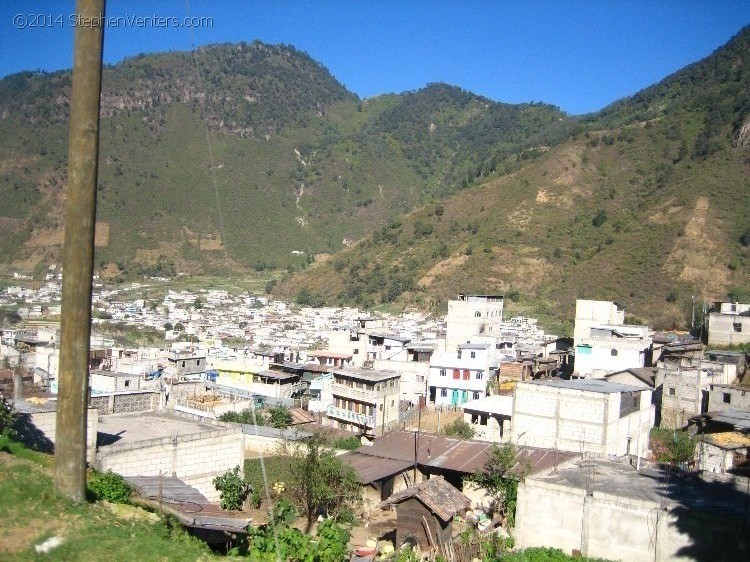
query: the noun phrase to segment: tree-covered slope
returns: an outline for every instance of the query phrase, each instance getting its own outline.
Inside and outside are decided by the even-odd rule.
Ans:
[[[250,267],[303,267],[317,254],[333,252],[374,231],[402,212],[476,182],[506,156],[533,144],[551,144],[564,138],[560,131],[572,121],[552,106],[499,104],[450,86],[434,85],[416,92],[360,100],[341,85],[316,61],[291,47],[258,43],[205,47],[194,52],[141,55],[105,69],[103,81],[97,237],[97,270],[108,275],[187,272],[240,272]],[[49,74],[26,72],[0,79],[0,234],[0,262],[38,271],[59,260],[62,238],[70,79],[68,71]]]
[[[353,303],[368,307],[377,305],[436,307],[459,292],[474,291],[507,294],[514,308],[560,322],[571,318],[576,297],[624,301],[633,320],[649,321],[659,327],[684,326],[688,308],[701,299],[750,298],[750,273],[748,249],[750,242],[750,151],[747,140],[750,121],[746,83],[750,53],[747,29],[715,54],[657,85],[584,120],[565,142],[548,150],[530,149],[503,161],[490,178],[445,200],[418,208],[326,262],[281,282],[274,291],[303,301]],[[682,80],[691,86],[684,92],[681,87]],[[644,98],[653,111],[643,109]]]

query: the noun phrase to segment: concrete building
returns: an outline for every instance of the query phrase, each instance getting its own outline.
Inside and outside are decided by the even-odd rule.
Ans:
[[[590,328],[599,325],[624,325],[624,307],[618,303],[607,301],[601,301],[578,299],[576,302],[576,307],[573,343],[574,347],[578,346],[582,338],[590,336]]]
[[[155,412],[139,412],[128,414],[117,414],[100,417],[98,425],[98,446],[93,466],[100,471],[111,470],[123,476],[158,476],[162,474],[176,477],[199,490],[209,500],[218,502],[219,494],[211,482],[214,478],[238,466],[243,470],[244,456],[244,437],[241,426],[234,424],[199,422]]]
[[[141,389],[141,376],[131,374],[108,371],[101,371],[97,372],[93,371],[90,374],[90,386],[93,393],[126,392]]]
[[[653,465],[637,471],[627,463],[586,460],[576,466],[537,476],[529,476],[519,484],[514,537],[518,548],[541,547],[556,547],[568,554],[577,554],[585,558],[599,558],[629,562],[687,560],[700,561],[724,561],[747,560],[750,554],[746,529],[747,479],[723,482],[704,481],[693,476],[667,472]]]
[[[640,368],[650,365],[651,353],[651,340],[648,327],[642,326],[612,325],[595,325],[588,328],[588,334],[584,334],[579,331],[577,344],[575,350],[574,376],[582,378],[592,377],[601,378],[608,374],[630,368]]]
[[[718,310],[713,311],[708,314],[708,345],[736,345],[750,343],[750,304],[734,303],[718,303]]]
[[[737,386],[722,384],[709,384],[708,397],[708,411],[715,412],[726,410],[731,408],[750,412],[750,388],[742,386]]]
[[[498,365],[496,361],[492,359],[491,350],[487,344],[467,344],[458,344],[456,352],[447,351],[443,353],[436,353],[431,357],[428,384],[431,402],[437,406],[456,405],[462,404],[470,400],[478,400],[487,395],[487,385],[496,372]]]
[[[167,357],[169,364],[168,370],[170,374],[179,378],[190,376],[200,376],[204,374],[206,369],[206,357],[205,353],[200,353],[193,349],[186,349],[184,350],[172,350]]]
[[[399,418],[399,373],[369,369],[350,369],[333,371],[334,381],[331,386],[333,404],[327,407],[327,415],[333,427],[373,436],[382,433],[386,428],[390,428]]]
[[[512,420],[512,441],[517,444],[576,452],[618,456],[633,455],[645,457],[648,447],[650,430],[653,426],[655,411],[651,398],[652,390],[594,379],[575,379],[571,380],[553,379],[544,381],[519,382],[516,386]]]
[[[736,365],[678,354],[662,355],[662,359],[658,362],[655,383],[657,388],[661,388],[661,413],[660,426],[675,429],[685,427],[690,418],[708,411],[709,391],[712,385],[728,385],[735,377]]]
[[[455,350],[458,345],[471,341],[473,336],[487,336],[500,335],[500,328],[503,322],[504,298],[499,295],[479,295],[459,294],[457,300],[450,300],[448,304],[446,343],[447,351]]]

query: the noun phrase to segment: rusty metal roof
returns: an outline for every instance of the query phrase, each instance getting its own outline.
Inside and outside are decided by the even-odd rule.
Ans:
[[[351,467],[356,471],[360,483],[367,484],[395,475],[413,466],[413,462],[386,458],[360,453],[356,451],[352,451],[344,454],[338,457],[341,461]]]
[[[470,507],[470,500],[453,486],[441,477],[434,477],[392,495],[380,504],[381,507],[397,504],[412,498],[416,498],[427,507],[445,523],[457,514],[464,514]]]
[[[400,460],[412,465],[414,461],[415,444],[417,448],[417,463],[421,466],[449,470],[467,474],[471,474],[483,470],[486,462],[495,443],[475,440],[464,440],[429,434],[404,431],[393,431],[375,440],[371,446],[363,446],[355,452],[385,459]],[[575,453],[563,452],[554,450],[519,446],[519,466],[526,463],[527,458],[531,473],[543,472],[576,457]]]

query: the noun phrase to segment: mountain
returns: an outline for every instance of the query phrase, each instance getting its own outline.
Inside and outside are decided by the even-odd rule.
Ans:
[[[509,156],[532,146],[560,143],[575,122],[552,106],[541,104],[503,105],[451,86],[436,83],[419,91],[362,100],[347,90],[320,64],[291,46],[256,43],[205,47],[194,52],[141,55],[104,69],[98,196],[96,269],[101,275],[122,278],[135,274],[172,275],[177,272],[239,274],[250,269],[303,268],[319,254],[330,254],[375,231],[399,214],[479,182]],[[23,72],[0,81],[0,262],[41,273],[52,263],[59,263],[63,234],[63,211],[71,73]]]
[[[684,327],[696,301],[732,298],[750,300],[750,51],[750,28],[746,28],[714,54],[595,114],[582,117],[563,143],[527,148],[496,162],[480,184],[409,212],[328,261],[284,279],[273,292],[305,302],[351,303],[367,306],[440,308],[458,292],[500,293],[508,296],[512,310],[534,314],[563,330],[567,319],[572,318],[576,298],[616,300],[625,303],[629,322],[648,322],[659,328]]]
[[[171,275],[178,271],[240,275],[250,269],[288,269],[272,292],[309,304],[337,303],[398,309],[411,306],[439,310],[455,293],[470,291],[506,294],[512,311],[535,315],[564,330],[577,298],[617,300],[626,304],[629,320],[661,327],[683,326],[695,301],[727,298],[750,299],[750,111],[750,29],[744,29],[714,54],[595,114],[573,118],[546,104],[504,105],[446,84],[431,84],[417,91],[359,100],[309,56],[288,46],[258,43],[204,47],[194,52],[139,56],[104,70],[96,264],[99,274],[122,279],[137,274]],[[0,263],[41,273],[60,259],[70,73],[26,73],[0,79]]]

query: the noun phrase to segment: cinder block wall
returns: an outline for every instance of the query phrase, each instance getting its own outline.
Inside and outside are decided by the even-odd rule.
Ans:
[[[217,501],[219,496],[212,483],[213,478],[237,466],[244,471],[244,437],[240,427],[179,436],[173,439],[168,437],[131,443],[115,444],[100,448],[96,455],[95,467],[102,471],[111,470],[125,476],[157,476],[161,473],[170,476],[175,476],[195,487],[211,501]]]
[[[668,501],[664,510],[656,501],[623,497],[596,491],[588,497],[584,490],[531,479],[519,485],[515,532],[516,546],[521,548],[538,547],[555,547],[571,554],[576,549],[586,556],[631,562],[640,562],[644,560],[737,560],[746,559],[742,543],[742,522],[723,515],[703,513],[682,508],[678,502]]]
[[[36,430],[53,444],[55,443],[57,411],[31,413],[29,418],[33,427],[29,428],[32,432]],[[98,413],[96,409],[89,408],[87,415],[87,462],[93,463],[95,458],[98,421]]]

